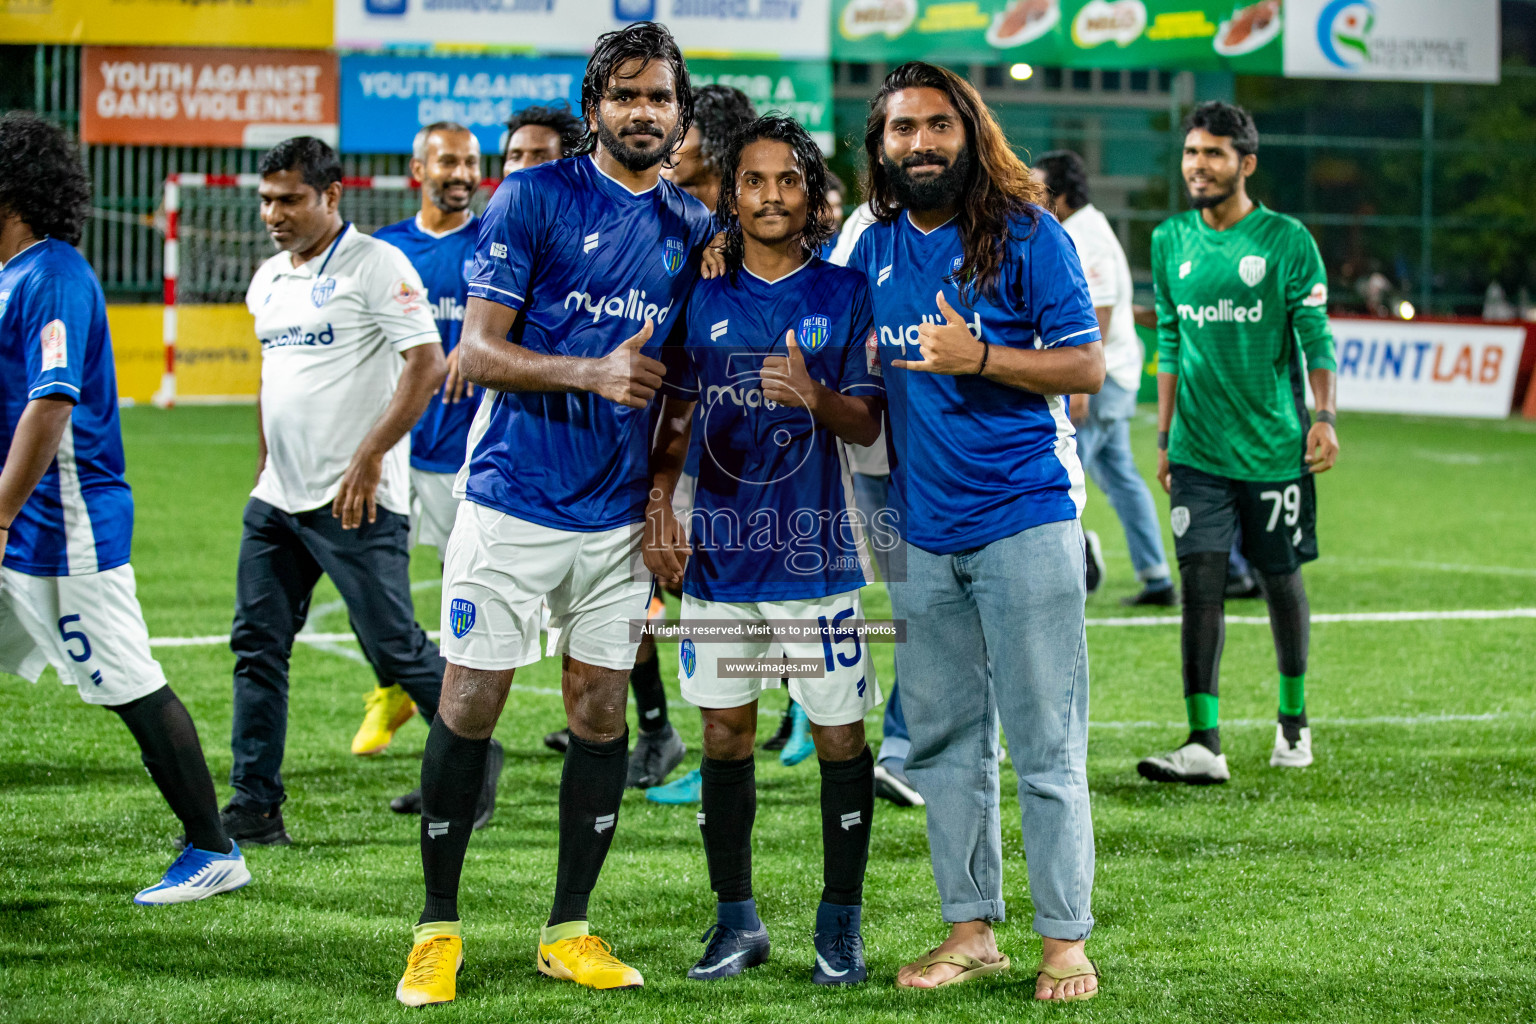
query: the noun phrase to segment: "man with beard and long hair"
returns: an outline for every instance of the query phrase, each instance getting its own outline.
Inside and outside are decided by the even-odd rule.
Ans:
[[[1185,121],[1182,171],[1193,209],[1160,225],[1153,233],[1152,253],[1159,342],[1158,479],[1171,498],[1171,522],[1184,590],[1181,649],[1189,737],[1179,749],[1140,761],[1139,774],[1154,781],[1194,784],[1224,783],[1231,777],[1219,739],[1218,680],[1224,637],[1224,601],[1233,536],[1240,529],[1242,552],[1260,576],[1278,661],[1278,719],[1269,765],[1304,769],[1313,759],[1304,698],[1311,615],[1299,567],[1317,557],[1315,475],[1331,469],[1337,458],[1334,346],[1326,314],[1327,274],[1315,241],[1302,223],[1250,199],[1245,183],[1257,166],[1258,132],[1247,110],[1215,100],[1197,106]],[[1318,413],[1312,423],[1305,404],[1302,356]]]
[[[913,61],[890,72],[872,104],[865,132],[871,209],[878,221],[860,237],[848,265],[865,273],[872,287],[880,363],[887,388],[891,502],[905,546],[889,586],[894,614],[907,628],[896,657],[911,744],[905,772],[926,803],[932,864],[950,934],[938,947],[899,970],[898,985],[926,989],[992,974],[1011,966],[994,941],[992,922],[1004,919],[996,723],[1005,729],[1017,778],[1035,927],[1044,942],[1035,998],[1070,1001],[1095,995],[1098,977],[1083,948],[1090,933],[1094,851],[1086,772],[1088,673],[1085,628],[1085,551],[1079,520],[1085,490],[1065,395],[1098,392],[1106,375],[1100,333],[1077,254],[1059,223],[1040,208],[1045,193],[1013,151],[973,86],[943,68]]]
[[[447,550],[442,599],[442,637],[448,665],[423,761],[421,843],[426,899],[396,998],[410,1006],[452,1001],[464,951],[456,897],[489,745],[516,670],[540,660],[541,602],[550,605],[549,653],[563,657],[562,686],[571,734],[559,792],[559,836],[553,907],[536,941],[537,968],[546,975],[599,989],[639,987],[644,979],[587,929],[588,902],[612,841],[626,777],[628,675],[637,654],[629,621],[643,619],[653,584],[639,551],[647,494],[651,401],[662,380],[661,346],[696,275],[712,219],[704,206],[657,174],[692,119],[692,92],[679,48],[664,26],[643,21],[599,37],[582,86],[582,111],[589,133],[581,154],[504,178],[482,219],[469,285],[459,368],[467,381],[492,390],[471,428],[464,494]]]

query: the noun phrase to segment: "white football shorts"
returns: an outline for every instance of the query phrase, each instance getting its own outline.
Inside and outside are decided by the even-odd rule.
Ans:
[[[548,602],[548,655],[565,655],[594,666],[627,670],[633,667],[638,644],[630,640],[630,619],[645,620],[653,583],[641,559],[642,525],[636,524],[600,532],[567,532],[529,522],[465,500],[460,505],[444,558],[440,651],[451,664],[485,671],[521,668],[540,660],[541,603]]]
[[[153,693],[167,684],[163,669],[151,654],[147,629],[136,595],[136,580],[131,564],[98,573],[59,577],[34,576],[0,566],[0,669],[36,683],[45,665],[53,665],[62,684],[75,686],[85,703],[107,706],[121,705]]]
[[[834,627],[863,620],[859,590],[853,591],[808,601],[750,602],[711,602],[684,593],[680,618],[679,681],[683,698],[702,708],[740,707],[758,700],[763,690],[781,686],[780,675],[733,677],[722,674],[728,667],[743,668],[740,662],[777,661],[779,653],[791,660],[816,660],[825,674],[820,678],[788,678],[789,695],[802,706],[811,722],[823,727],[856,723],[883,700],[866,643],[854,634],[824,640],[817,631],[821,617]],[[727,622],[748,624],[767,620],[792,620],[807,630],[808,639],[800,642],[787,637],[744,640],[697,640],[688,633],[689,622]]]
[[[431,545],[437,549],[440,561],[445,561],[447,544],[454,525],[459,499],[454,496],[455,473],[439,473],[411,468],[410,473],[410,508],[411,530],[409,545],[412,549],[419,544]]]

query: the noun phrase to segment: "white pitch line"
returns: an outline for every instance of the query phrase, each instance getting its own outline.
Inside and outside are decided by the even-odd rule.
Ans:
[[[1309,716],[1309,723],[1337,727],[1351,727],[1385,725],[1411,726],[1440,724],[1489,722],[1536,717],[1534,712],[1495,712],[1476,714],[1430,714],[1411,716],[1375,716],[1352,718],[1328,718]],[[1165,722],[1145,721],[1109,722],[1089,721],[1090,728],[1121,730],[1145,729],[1188,729],[1188,721],[1169,721]],[[1221,721],[1222,727],[1274,727],[1275,719],[1237,719]]]

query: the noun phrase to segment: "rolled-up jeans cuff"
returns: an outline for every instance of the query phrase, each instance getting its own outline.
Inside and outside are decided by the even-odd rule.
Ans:
[[[1005,902],[1001,900],[988,900],[961,904],[944,904],[941,909],[943,922],[952,924],[980,920],[1001,922],[1005,920]]]
[[[905,762],[909,756],[911,747],[910,740],[902,737],[886,737],[882,740],[877,758],[877,762],[893,759]]]
[[[1091,934],[1094,920],[1078,921],[1051,919],[1037,913],[1033,921],[1033,930],[1041,936],[1058,940],[1071,942],[1086,940]]]
[[[1167,562],[1163,562],[1138,571],[1137,576],[1140,581],[1147,583],[1158,581],[1172,581]]]

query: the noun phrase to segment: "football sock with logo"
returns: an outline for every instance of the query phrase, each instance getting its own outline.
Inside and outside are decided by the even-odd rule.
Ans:
[[[464,859],[473,828],[475,810],[483,779],[490,739],[470,739],[454,733],[439,716],[432,721],[423,756],[421,775],[422,808],[420,842],[426,893],[426,899],[420,923],[459,920],[456,901]]]
[[[175,815],[183,824],[188,845],[208,852],[229,853],[232,845],[221,824],[215,790],[194,723],[185,707],[167,684],[141,698],[111,708],[123,721],[139,745],[143,764]]]
[[[559,795],[559,842],[555,898],[547,925],[586,920],[589,897],[599,876],[614,835],[627,772],[628,732],[607,743],[588,741],[573,731],[566,753]]]
[[[1224,603],[1228,557],[1226,552],[1202,552],[1180,558],[1179,563],[1184,592],[1182,615],[1181,642],[1183,685],[1190,730],[1189,742],[1203,744],[1215,754],[1220,754],[1218,718],[1219,669],[1225,634]]]
[[[702,805],[698,819],[704,845],[711,886],[721,905],[738,903],[752,898],[751,857],[751,841],[756,809],[755,760],[751,756],[738,760],[718,760],[705,755],[701,763]]]
[[[1276,651],[1279,674],[1279,722],[1287,739],[1294,742],[1300,737],[1300,729],[1307,726],[1305,707],[1305,684],[1310,634],[1310,608],[1302,580],[1301,571],[1281,575],[1261,574]]]
[[[630,674],[630,683],[635,699],[637,716],[642,732],[654,732],[664,729],[669,721],[666,695],[659,669],[659,660],[652,646],[650,660],[636,662]]]
[[[820,797],[824,851],[824,887],[821,899],[825,903],[847,906],[861,904],[863,883],[869,855],[870,830],[874,807],[874,759],[867,745],[857,756],[843,761],[820,760],[821,788]]]

